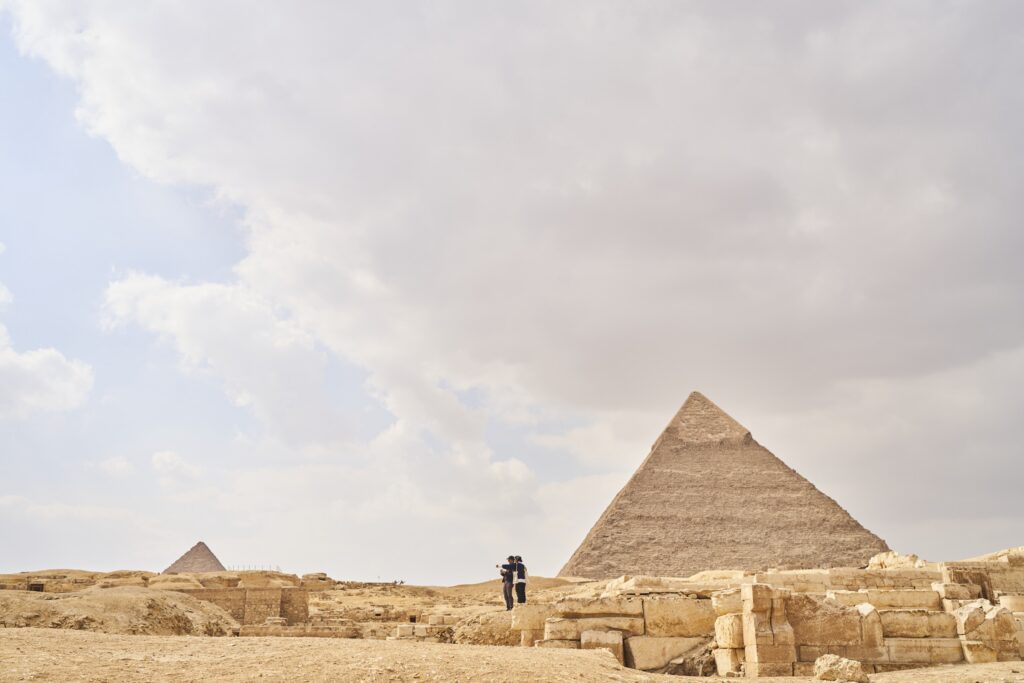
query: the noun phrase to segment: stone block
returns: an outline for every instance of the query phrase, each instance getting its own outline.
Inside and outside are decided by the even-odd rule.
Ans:
[[[739,672],[744,661],[744,652],[743,648],[726,648],[720,647],[713,651],[717,674],[721,677]]]
[[[796,650],[793,645],[748,645],[744,647],[745,653],[745,661],[748,663],[754,662],[761,663],[769,662],[782,663],[791,663],[797,661]]]
[[[708,636],[715,632],[715,613],[710,600],[694,599],[644,598],[642,602],[646,627],[645,634],[656,637],[685,637]]]
[[[552,606],[543,604],[519,604],[512,610],[512,629],[522,631],[544,629],[544,620],[555,615]]]
[[[967,662],[973,664],[997,662],[998,658],[996,649],[983,641],[971,640],[964,640],[962,643],[964,658]]]
[[[793,676],[795,663],[761,663],[748,661],[745,665],[745,677],[750,678],[773,677],[788,677]]]
[[[618,631],[604,631],[588,630],[581,633],[580,646],[581,649],[596,649],[601,648],[609,650],[616,658],[620,664],[624,664],[624,648],[622,632]]]
[[[740,588],[734,588],[732,589],[717,591],[711,594],[711,600],[712,606],[717,616],[723,616],[729,614],[738,613],[742,611],[742,600]]]
[[[742,648],[744,645],[743,630],[743,619],[741,614],[729,614],[717,618],[714,626],[716,642],[719,648]]]
[[[586,630],[602,630],[607,631],[614,630],[621,631],[628,635],[644,635],[644,622],[642,618],[630,617],[604,616],[606,617],[591,617],[575,619],[552,617],[545,620],[544,627],[544,639],[579,639],[582,632]]]
[[[960,638],[885,638],[885,645],[888,650],[888,660],[893,663],[923,663],[936,664],[959,663],[964,659]]]
[[[797,662],[793,664],[794,670],[794,676],[803,677],[813,677],[814,673],[814,662]]]
[[[770,618],[767,612],[750,612],[744,611],[741,616],[743,629],[743,639],[745,645],[758,644],[770,645],[774,643],[774,637],[771,628]]]
[[[862,603],[856,607],[860,616],[861,636],[861,644],[866,647],[878,647],[883,645],[884,636],[881,618],[879,612],[874,606],[867,603]]]
[[[576,640],[569,640],[553,639],[549,640],[545,639],[536,641],[534,647],[565,649],[579,649],[580,645],[580,641]]]
[[[553,604],[554,613],[558,616],[571,618],[594,616],[628,616],[643,617],[643,606],[641,598],[618,596],[593,599],[579,598],[565,598]]]
[[[544,633],[543,629],[536,629],[532,630],[524,630],[520,631],[520,645],[524,647],[531,647],[539,640],[543,640]]]
[[[957,584],[936,582],[931,584],[932,590],[936,591],[942,599],[959,600],[968,600],[977,599],[980,595],[980,587],[968,584]]]
[[[1003,595],[999,597],[999,605],[1007,609],[1011,612],[1020,612],[1024,613],[1024,595]]]
[[[744,613],[755,612],[766,612],[771,610],[772,591],[772,587],[764,584],[743,584],[741,587],[741,596]]]
[[[670,661],[688,652],[697,647],[701,647],[707,642],[707,638],[667,637],[636,636],[625,638],[625,662],[628,667],[643,670],[654,670],[667,666]]]
[[[880,610],[887,609],[917,609],[942,610],[942,600],[937,592],[933,590],[891,590],[869,589],[867,593],[867,601]]]
[[[954,615],[943,612],[923,610],[879,610],[884,637],[922,638],[957,638],[957,622]]]
[[[869,683],[869,679],[860,662],[830,654],[824,655],[815,662],[814,669],[814,676],[816,680],[831,681],[840,681],[854,683]]]
[[[965,604],[954,611],[953,615],[956,621],[958,634],[963,635],[973,632],[985,622],[985,601],[975,601]]]
[[[412,637],[414,634],[414,630],[415,626],[412,624],[400,624],[396,626],[395,634],[394,632],[395,637]]]

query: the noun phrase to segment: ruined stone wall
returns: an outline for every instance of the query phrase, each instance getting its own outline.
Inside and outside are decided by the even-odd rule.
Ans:
[[[187,589],[183,588],[174,590],[214,604],[226,611],[240,624],[244,623],[246,603],[246,589],[233,588],[217,589]]]
[[[244,618],[240,623],[244,625],[255,625],[264,624],[268,618],[281,617],[282,588],[250,588],[245,590],[245,607]]]
[[[198,599],[211,602],[228,612],[240,625],[253,626],[265,624],[268,618],[283,618],[288,625],[303,624],[309,620],[308,591],[295,588],[207,588],[199,589],[189,588],[175,590],[190,595]]]
[[[714,665],[719,675],[750,677],[812,675],[815,660],[829,653],[859,661],[869,673],[964,662],[1014,661],[1024,659],[1024,557],[1001,561],[960,563],[917,568],[782,571],[742,574],[704,572],[695,580],[638,576],[609,581],[602,596],[568,598],[552,605],[521,605],[514,610],[512,628],[520,633],[521,645],[566,648],[605,647],[628,666],[649,671],[671,671],[673,666],[696,661],[704,645],[712,640]]]
[[[281,590],[280,611],[280,616],[284,618],[289,625],[300,624],[309,621],[309,595],[307,590],[296,588],[287,588]]]

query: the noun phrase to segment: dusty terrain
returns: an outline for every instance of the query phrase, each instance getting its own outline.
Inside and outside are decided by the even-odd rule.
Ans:
[[[125,636],[46,629],[0,629],[0,681],[108,681],[112,683],[159,680],[188,681],[261,681],[416,682],[439,681],[465,683],[543,681],[611,681],[619,683],[694,683],[713,679],[655,675],[622,668],[604,651],[560,650],[337,639],[253,638],[208,638],[161,636]],[[1007,663],[936,668],[872,675],[872,683],[1024,683],[1024,665],[1020,661]],[[809,678],[758,679],[780,683],[808,682]]]
[[[169,635],[187,634],[217,636],[229,635],[237,625],[231,617],[217,606],[180,593],[128,586],[109,588],[93,588],[67,593],[44,593],[6,590],[0,592],[0,628],[32,627],[83,630],[123,634]]]

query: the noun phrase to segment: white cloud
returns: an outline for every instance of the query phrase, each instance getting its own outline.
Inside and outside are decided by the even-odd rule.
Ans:
[[[45,348],[22,352],[16,351],[12,346],[6,329],[0,324],[0,418],[10,418],[23,419],[39,413],[67,411],[77,407],[85,401],[93,385],[93,373],[91,367],[79,360],[69,359],[54,348]]]
[[[122,477],[134,472],[134,465],[126,458],[122,456],[112,456],[97,463],[98,467],[107,474],[114,477]]]
[[[171,476],[179,476],[191,479],[197,478],[201,473],[201,469],[185,460],[174,451],[160,451],[153,454],[151,458],[151,463],[155,471],[161,474]]]
[[[813,476],[862,501],[877,475],[849,473],[858,449],[902,454],[909,433],[947,433],[958,454],[1021,472],[999,455],[1015,449],[1014,417],[1000,414],[982,451],[974,427],[958,420],[956,391],[905,423],[900,401],[927,397],[945,372],[981,402],[1022,403],[1022,383],[1004,385],[996,373],[966,371],[1024,344],[1020,163],[1024,153],[1015,65],[1024,63],[1016,5],[830,4],[763,5],[522,3],[510,8],[460,2],[411,11],[406,4],[291,3],[254,12],[248,3],[224,2],[187,12],[168,5],[116,12],[99,0],[10,1],[20,47],[75,81],[81,92],[80,120],[131,165],[155,180],[205,186],[246,211],[247,251],[230,283],[184,283],[133,273],[110,284],[105,305],[112,323],[140,325],[173,345],[189,372],[215,376],[235,402],[249,407],[274,436],[296,444],[294,470],[276,469],[265,478],[294,483],[286,502],[305,496],[303,456],[317,450],[339,476],[371,453],[390,465],[390,478],[371,467],[337,507],[369,520],[389,515],[465,521],[464,537],[487,538],[494,501],[551,512],[551,500],[588,495],[584,471],[554,490],[519,458],[495,457],[488,442],[488,426],[504,422],[613,479],[636,463],[689,390],[699,387],[750,426],[790,420],[779,441],[800,459],[811,442],[831,456]],[[332,359],[366,368],[368,389],[397,421],[366,447],[339,447],[347,435],[323,377]],[[940,515],[946,506],[938,496],[906,514]],[[870,397],[889,396],[882,411],[862,410]],[[424,529],[392,527],[405,541]],[[936,474],[949,497],[957,484]],[[901,506],[880,499],[879,514]],[[543,422],[574,424],[554,433]]]

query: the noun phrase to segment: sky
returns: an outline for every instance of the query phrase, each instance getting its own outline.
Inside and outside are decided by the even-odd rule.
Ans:
[[[491,579],[495,562],[515,552],[539,575],[555,575],[689,393],[699,389],[896,550],[935,560],[964,558],[1024,543],[1024,458],[1019,431],[1024,405],[1024,5],[1017,2],[337,2],[0,0],[0,573],[56,567],[160,570],[201,539],[230,567],[260,566],[353,579],[445,584]]]

